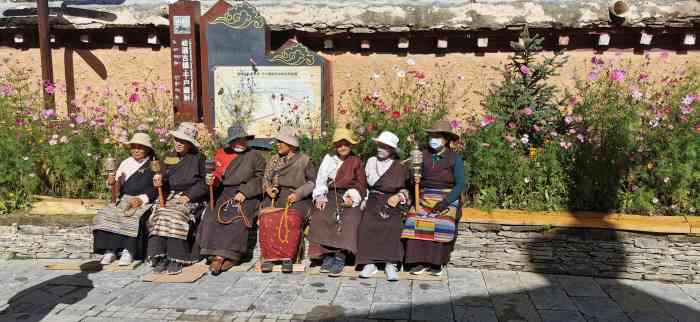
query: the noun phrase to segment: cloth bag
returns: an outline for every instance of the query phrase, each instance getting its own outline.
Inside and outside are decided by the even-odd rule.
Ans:
[[[259,233],[261,257],[265,261],[271,261],[294,260],[297,254],[302,234],[302,229],[304,218],[303,214],[296,209],[290,208],[288,204],[285,208],[265,208],[261,210],[259,218]]]

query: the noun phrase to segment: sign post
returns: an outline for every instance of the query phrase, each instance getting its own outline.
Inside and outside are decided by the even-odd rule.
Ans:
[[[201,117],[199,113],[199,66],[197,30],[200,17],[200,1],[180,0],[169,5],[169,11],[172,79],[173,105],[176,123],[185,122],[198,122]]]

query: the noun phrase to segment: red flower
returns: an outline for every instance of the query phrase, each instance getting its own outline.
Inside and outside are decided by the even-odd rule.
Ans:
[[[392,114],[392,118],[397,119],[401,116],[400,112],[398,111],[394,111]]]
[[[372,100],[372,98],[368,95],[364,97],[363,100],[364,103],[370,103]]]
[[[412,109],[411,108],[409,105],[405,105],[404,108],[404,113],[410,113]]]

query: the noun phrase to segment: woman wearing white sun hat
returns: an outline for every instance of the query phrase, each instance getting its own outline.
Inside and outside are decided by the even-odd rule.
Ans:
[[[366,279],[378,271],[377,264],[383,264],[387,278],[391,282],[399,279],[397,266],[403,259],[403,247],[401,239],[402,227],[402,215],[409,208],[410,198],[406,185],[410,177],[410,170],[398,160],[399,139],[393,132],[385,131],[373,140],[377,147],[376,155],[368,159],[365,170],[369,187],[369,192],[359,228],[357,263],[365,266],[359,276]]]

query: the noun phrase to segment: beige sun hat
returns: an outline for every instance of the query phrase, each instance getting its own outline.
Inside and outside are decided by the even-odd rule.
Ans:
[[[285,126],[286,127],[282,127],[275,138],[279,141],[287,144],[294,147],[299,147],[299,141],[296,133],[297,131],[291,127]]]
[[[454,132],[451,125],[449,121],[445,119],[439,121],[430,129],[426,130],[427,133],[433,133],[445,135],[449,140],[454,141],[458,140],[459,139],[459,135]]]
[[[150,135],[146,133],[140,132],[138,132],[134,134],[130,140],[125,143],[129,145],[132,144],[136,144],[144,146],[150,148],[151,150],[155,150],[154,149]]]
[[[174,137],[186,141],[192,144],[199,149],[200,145],[196,139],[197,134],[197,130],[194,124],[190,122],[183,122],[178,126],[177,130],[168,132]]]
[[[350,129],[344,128],[336,128],[332,139],[332,143],[336,143],[340,141],[344,140],[348,142],[352,145],[355,145],[359,142],[353,137],[353,133]]]

